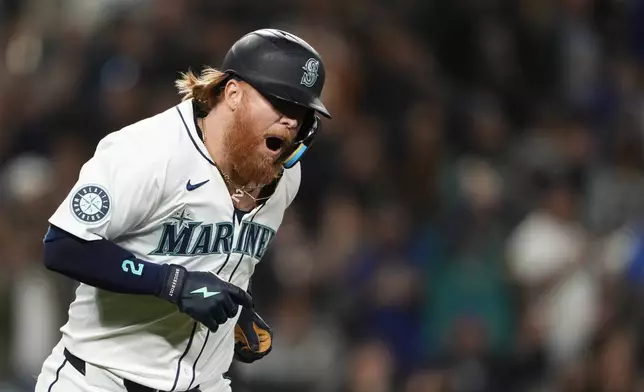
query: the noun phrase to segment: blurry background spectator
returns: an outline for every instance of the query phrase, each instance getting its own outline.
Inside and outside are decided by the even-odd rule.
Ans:
[[[402,392],[573,391],[630,392],[644,389],[642,330],[644,326],[644,159],[644,1],[634,0],[449,0],[355,1],[159,0],[0,0],[0,263],[0,392],[31,391],[41,364],[57,340],[76,284],[42,268],[41,243],[50,216],[76,180],[78,171],[105,134],[176,104],[173,82],[180,71],[218,64],[229,45],[247,31],[268,26],[290,30],[320,50],[328,69],[324,98],[334,116],[305,160],[301,191],[268,254],[257,267],[253,292],[258,306],[277,334],[272,355],[253,365],[234,364],[231,374],[236,392]]]

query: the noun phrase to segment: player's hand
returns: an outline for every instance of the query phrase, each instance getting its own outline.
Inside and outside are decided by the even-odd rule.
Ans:
[[[262,358],[270,353],[272,349],[272,339],[273,335],[272,330],[264,320],[254,311],[247,308],[243,308],[235,328],[235,359],[245,363],[251,363]]]
[[[251,309],[253,305],[251,296],[239,287],[218,278],[215,274],[208,272],[191,272],[180,266],[170,264],[165,286],[160,296],[176,304],[181,312],[186,314],[204,325],[213,332],[217,331],[219,325],[223,324],[231,318],[236,316],[240,305]]]

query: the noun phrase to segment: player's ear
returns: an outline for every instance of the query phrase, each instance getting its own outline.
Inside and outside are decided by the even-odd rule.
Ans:
[[[224,101],[231,111],[236,110],[240,106],[242,99],[243,92],[241,84],[238,80],[232,79],[227,82],[224,91]]]

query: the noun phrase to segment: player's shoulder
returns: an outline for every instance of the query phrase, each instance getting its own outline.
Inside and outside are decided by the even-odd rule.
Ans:
[[[301,180],[301,163],[299,162],[289,169],[285,169],[283,173],[283,180],[287,185],[299,187]]]
[[[285,192],[286,196],[287,204],[290,205],[294,199],[300,187],[301,179],[301,163],[299,162],[290,169],[285,169],[283,173],[281,181],[284,185]]]
[[[191,105],[190,101],[181,103],[164,111],[142,119],[107,135],[100,141],[97,147],[97,152],[112,151],[121,156],[129,153],[142,159],[166,158],[175,151],[185,137],[185,133],[182,118],[179,114],[179,109]]]

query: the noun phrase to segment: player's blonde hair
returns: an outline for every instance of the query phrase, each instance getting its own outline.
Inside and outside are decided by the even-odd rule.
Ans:
[[[182,73],[180,78],[175,81],[175,85],[183,101],[193,98],[205,106],[205,109],[210,110],[219,102],[222,83],[229,75],[223,72],[210,67],[205,67],[198,76],[190,70],[188,72]]]

